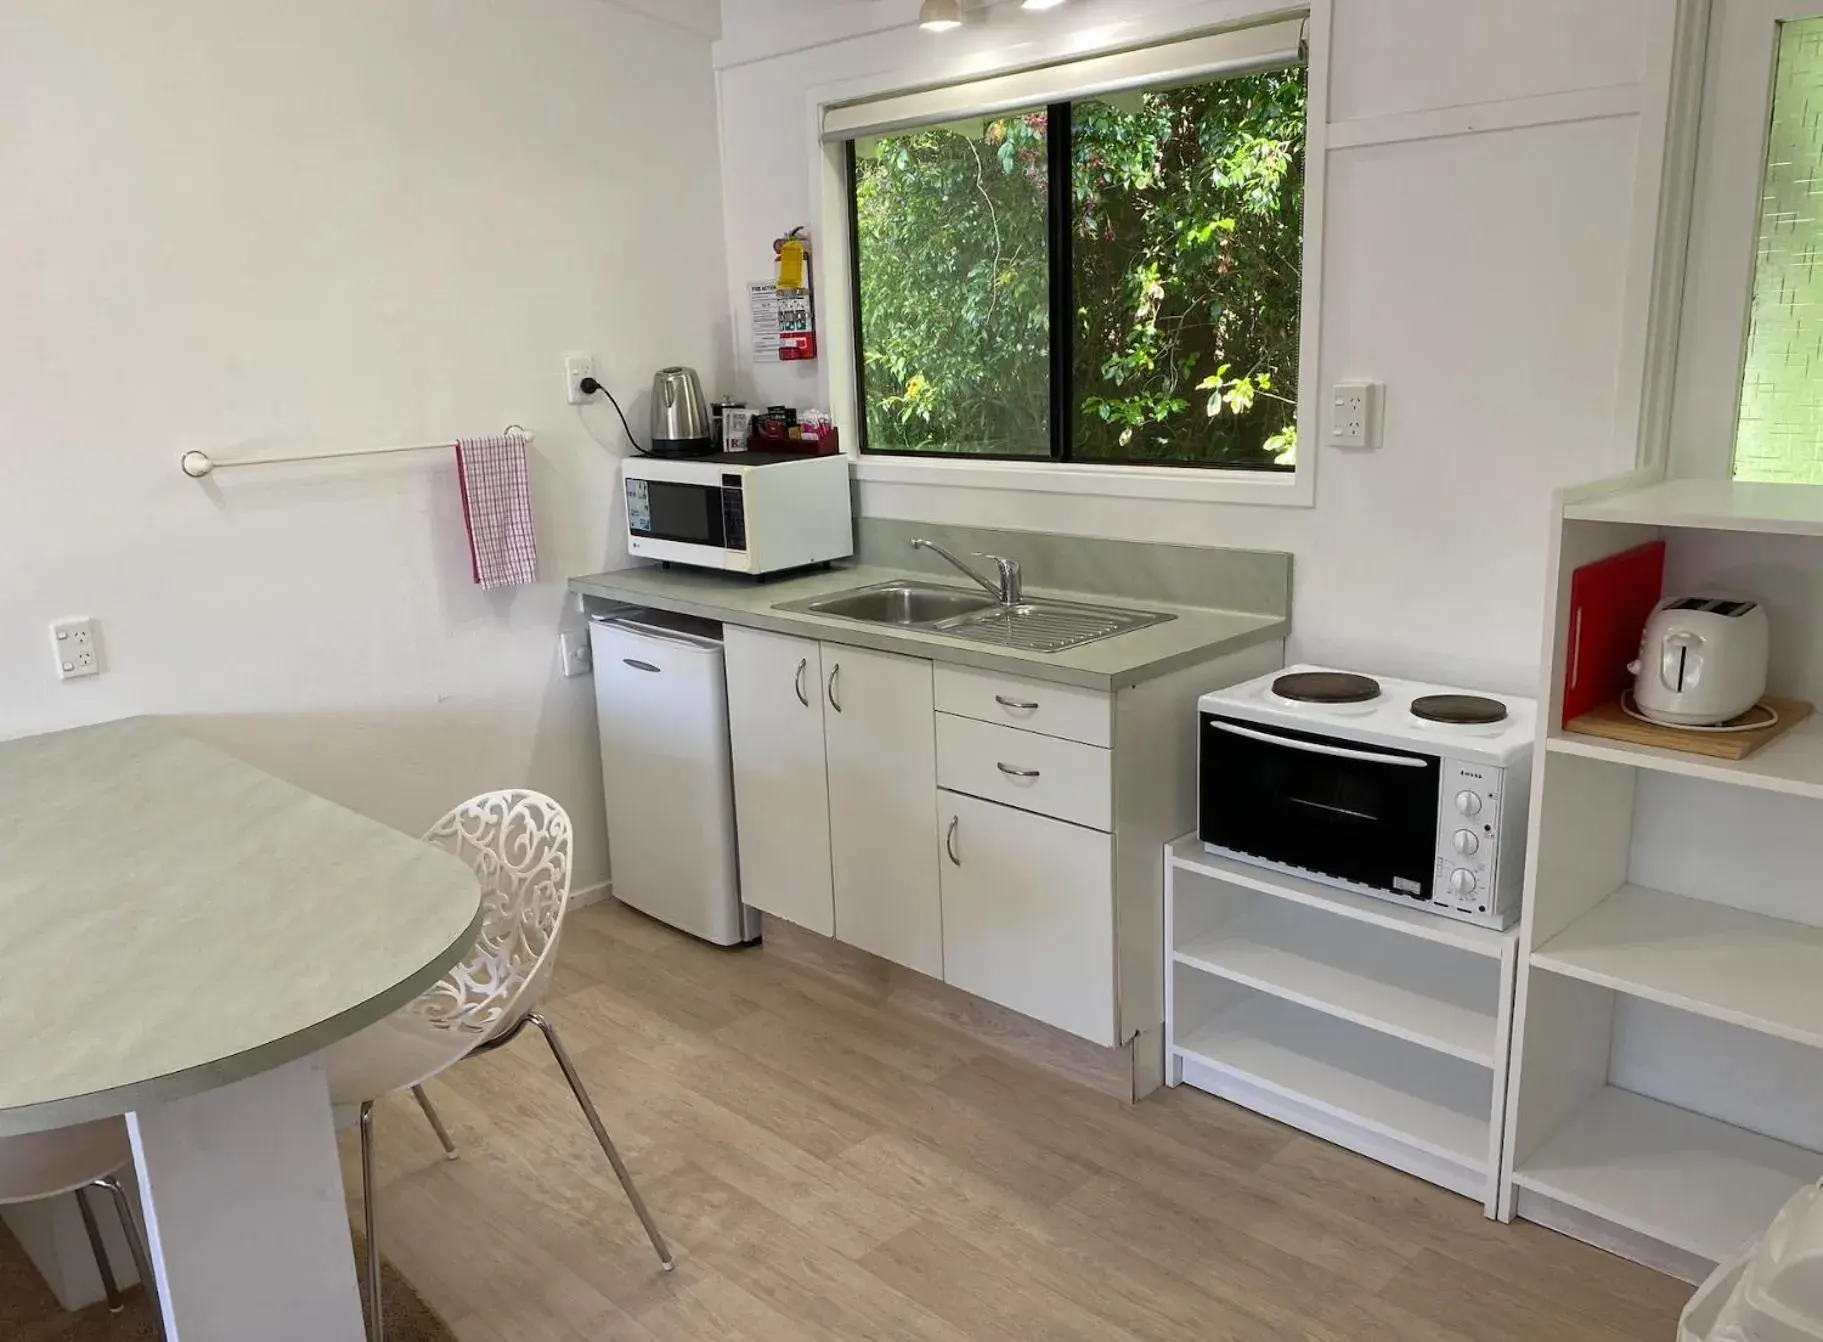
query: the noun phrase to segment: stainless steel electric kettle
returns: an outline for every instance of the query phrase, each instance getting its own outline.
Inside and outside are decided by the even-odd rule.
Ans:
[[[709,409],[696,370],[686,367],[671,367],[660,370],[654,377],[652,392],[650,453],[659,456],[703,456],[716,452]]]

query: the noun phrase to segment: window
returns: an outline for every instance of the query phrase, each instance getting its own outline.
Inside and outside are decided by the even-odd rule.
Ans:
[[[1276,471],[1295,468],[1306,117],[1306,69],[1281,61],[1218,79],[1042,104],[848,140],[863,451]]]
[[[1736,426],[1733,474],[1739,480],[1823,484],[1823,381],[1817,374],[1823,359],[1823,269],[1816,264],[1823,244],[1823,205],[1817,197],[1817,182],[1823,178],[1823,128],[1816,111],[1823,103],[1823,18],[1807,18],[1781,23],[1759,215],[1748,333]]]

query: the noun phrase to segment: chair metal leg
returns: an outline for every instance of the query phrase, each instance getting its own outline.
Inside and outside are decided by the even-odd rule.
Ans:
[[[384,1332],[382,1309],[380,1258],[377,1235],[373,1121],[374,1102],[369,1101],[361,1105],[359,1115],[363,1200],[366,1246],[366,1280],[370,1342],[383,1342]]]
[[[412,1093],[423,1113],[439,1140],[444,1150],[446,1159],[452,1161],[458,1159],[459,1153],[449,1133],[432,1104],[423,1087],[419,1085],[412,1088]]]
[[[109,1310],[112,1314],[121,1312],[124,1304],[94,1213],[82,1189],[78,1189],[74,1195],[102,1282]]]
[[[108,1176],[96,1182],[95,1186],[107,1191],[111,1196],[142,1286],[146,1292],[155,1317],[158,1337],[163,1338],[167,1336],[155,1274],[146,1245],[133,1214],[132,1204],[118,1177]]]
[[[644,1228],[664,1270],[668,1272],[674,1270],[675,1262],[666,1242],[637,1189],[630,1173],[608,1134],[553,1024],[540,1013],[533,1012],[527,1017],[543,1034],[562,1072]]]

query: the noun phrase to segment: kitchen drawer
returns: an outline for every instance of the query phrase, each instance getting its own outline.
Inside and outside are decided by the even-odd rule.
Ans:
[[[935,703],[939,711],[1102,747],[1111,746],[1111,696],[1104,692],[1064,686],[939,664],[935,669]]]
[[[937,770],[939,787],[1103,831],[1111,831],[1111,752],[1079,743],[939,712],[936,716]]]

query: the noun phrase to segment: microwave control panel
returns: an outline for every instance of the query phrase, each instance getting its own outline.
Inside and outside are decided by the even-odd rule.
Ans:
[[[1476,918],[1499,912],[1499,852],[1504,801],[1505,769],[1445,759],[1442,763],[1433,903]]]
[[[746,525],[742,476],[738,474],[727,474],[722,477],[722,488],[720,492],[723,520],[724,546],[728,551],[743,552],[747,550]]]
[[[649,535],[651,531],[651,508],[648,482],[642,480],[626,480],[626,487],[629,531],[635,535]]]

